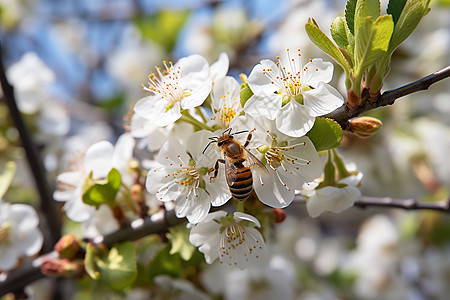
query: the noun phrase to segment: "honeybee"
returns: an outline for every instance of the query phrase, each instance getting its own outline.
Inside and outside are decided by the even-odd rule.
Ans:
[[[243,146],[241,143],[234,139],[234,135],[248,132],[248,130],[244,131],[240,131],[233,134],[231,132],[231,127],[230,129],[225,130],[220,137],[214,137],[208,138],[211,140],[205,148],[203,154],[211,143],[216,143],[222,150],[223,159],[218,159],[215,164],[214,168],[211,168],[208,173],[214,172],[213,176],[210,177],[210,181],[217,177],[219,169],[219,163],[223,163],[225,167],[226,180],[233,198],[242,201],[247,199],[251,194],[253,187],[253,182],[252,169],[269,175],[269,173],[265,165],[246,148],[250,142],[252,137],[252,130],[248,134],[246,141]]]

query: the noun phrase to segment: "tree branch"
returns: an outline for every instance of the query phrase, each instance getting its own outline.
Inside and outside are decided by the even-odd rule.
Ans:
[[[323,116],[335,120],[344,130],[348,128],[348,121],[352,118],[356,117],[367,111],[380,107],[394,104],[395,100],[409,94],[428,89],[433,84],[446,78],[450,77],[450,66],[431,74],[416,81],[395,89],[389,90],[382,93],[374,101],[367,100],[361,105],[352,110],[349,109],[346,104],[332,112]]]
[[[93,243],[102,243],[108,247],[112,247],[114,244],[126,241],[135,241],[151,234],[166,232],[169,228],[185,221],[185,219],[178,219],[173,211],[162,211],[146,218],[133,222],[131,226],[119,230],[111,234],[94,239]],[[56,253],[53,251],[37,258],[8,273],[0,274],[0,297],[8,293],[18,291],[27,285],[37,280],[46,277],[41,272],[40,268],[44,258],[49,257],[56,257]]]
[[[43,248],[44,253],[50,251],[59,238],[61,225],[60,226],[59,212],[53,199],[51,189],[47,181],[46,174],[42,161],[19,111],[16,102],[13,88],[9,83],[6,76],[2,55],[3,53],[2,45],[0,43],[0,80],[5,100],[9,109],[10,115],[17,130],[18,130],[22,145],[25,151],[29,166],[33,176],[40,198],[40,204],[41,212],[44,217],[44,227],[49,233],[49,239],[45,240]]]
[[[411,198],[407,199],[396,199],[388,197],[379,198],[377,197],[371,197],[363,196],[355,201],[354,206],[362,208],[373,207],[394,208],[398,208],[406,210],[432,210],[442,212],[450,213],[450,197],[449,199],[436,202],[421,202],[416,199]],[[306,203],[306,199],[300,195],[296,195],[294,201],[301,203]]]
[[[124,228],[106,236],[97,238],[92,241],[95,243],[102,243],[108,247],[112,247],[114,244],[126,241],[134,241],[151,234],[164,233],[171,227],[186,221],[185,219],[176,218],[174,211],[162,211],[158,213],[141,220],[133,222],[130,227]],[[5,276],[0,276],[0,297],[8,293],[19,290],[34,281],[44,277],[44,275],[40,272],[40,268],[43,258],[57,255],[53,252],[50,252],[29,262],[10,272]],[[415,199],[395,199],[387,197],[382,198],[370,197],[361,197],[355,201],[354,206],[362,208],[372,207],[393,208],[398,208],[408,210],[431,210],[450,213],[450,199],[444,201],[434,202],[420,202]],[[294,200],[298,203],[305,203],[306,199],[300,195],[296,195]]]

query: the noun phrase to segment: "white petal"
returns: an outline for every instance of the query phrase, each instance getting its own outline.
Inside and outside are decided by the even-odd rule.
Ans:
[[[136,138],[142,138],[146,137],[149,133],[153,131],[157,128],[160,128],[151,123],[148,119],[142,117],[138,114],[134,113],[131,119],[130,126],[130,131],[132,136]]]
[[[272,69],[272,72],[279,73],[278,68],[276,64],[270,60],[262,60],[260,64],[256,65],[251,72],[248,78],[248,83],[250,88],[255,95],[260,96],[268,96],[272,94],[277,91],[278,87],[271,83],[271,79],[265,75],[263,70]]]
[[[152,96],[144,97],[138,101],[134,107],[134,111],[139,115],[144,118],[150,121],[153,125],[161,127],[166,126],[173,123],[181,117],[180,108],[180,103],[178,102],[174,103],[172,108],[171,108],[166,112],[167,107],[168,103],[166,100],[162,99],[160,95],[154,95]]]
[[[82,173],[75,171],[73,172],[65,172],[58,175],[56,179],[57,181],[62,183],[65,184],[76,187],[78,185],[83,181],[83,177],[84,177]]]
[[[338,108],[342,106],[344,102],[343,98],[337,90],[331,86],[327,84],[323,83],[319,83],[317,88],[309,90],[303,93],[305,106],[307,106],[310,110],[310,115],[314,117],[323,115],[333,111]]]
[[[336,192],[329,189],[321,191],[322,189],[317,190],[318,197],[322,197],[327,200],[327,205],[326,209],[335,213],[339,213],[353,206],[354,202],[362,193],[356,188],[352,186],[348,186],[346,187],[337,189],[340,191]]]
[[[9,270],[13,268],[17,262],[18,254],[15,248],[10,245],[0,246],[0,253],[1,251],[0,260],[0,269],[3,270]]]
[[[250,97],[244,105],[244,109],[245,113],[249,114],[255,117],[262,116],[272,120],[276,118],[280,111],[282,104],[282,96],[274,93],[266,96],[260,96],[254,95]]]
[[[134,138],[128,133],[123,133],[118,139],[114,148],[112,160],[113,167],[114,167],[121,171],[126,171],[129,161],[132,159],[135,142]]]
[[[155,195],[158,200],[163,202],[176,200],[182,192],[180,185],[176,183],[177,180],[171,176],[168,176],[168,174],[172,174],[175,170],[169,170],[164,167],[160,168],[154,169],[149,170],[146,180],[146,188],[149,193]]]
[[[330,62],[325,62],[320,58],[315,58],[304,66],[301,77],[302,85],[308,85],[316,88],[320,82],[328,83],[332,80],[334,65]]]
[[[202,81],[197,80],[195,81],[191,81],[186,85],[184,85],[185,90],[188,89],[190,95],[184,97],[181,101],[181,108],[186,109],[194,108],[201,105],[205,100],[208,96],[211,91],[212,84],[211,80],[207,79]]]
[[[100,141],[90,146],[86,152],[84,159],[84,167],[86,171],[90,173],[92,170],[92,175],[94,179],[105,178],[112,167],[112,160],[114,148],[110,142],[106,141]]]
[[[182,80],[207,80],[209,73],[209,65],[205,58],[197,54],[196,54],[181,58],[174,66],[174,69],[180,68],[180,76]]]
[[[307,200],[306,205],[307,211],[310,216],[314,218],[318,217],[321,214],[326,210],[326,204],[317,197],[316,190],[315,191],[315,192],[308,197],[311,197]],[[322,189],[331,188],[329,187],[325,187]]]
[[[347,185],[351,186],[355,186],[355,187],[359,185],[363,177],[363,173],[359,172],[355,175],[352,175],[344,178],[340,180],[339,179],[339,183],[347,184]]]
[[[260,222],[254,216],[247,214],[239,212],[235,212],[234,214],[234,218],[238,223],[240,220],[244,220],[252,222],[258,227],[261,227]]]
[[[219,55],[219,56],[218,60],[210,66],[209,73],[212,80],[215,81],[223,77],[225,77],[228,71],[229,67],[229,59],[227,54],[223,52]]]
[[[255,171],[254,181],[253,185],[257,196],[260,201],[266,205],[276,208],[282,208],[288,206],[292,201],[294,197],[294,189],[289,190],[289,188],[284,186],[280,181],[276,173],[272,169],[268,168],[270,175],[263,174]]]
[[[293,100],[292,100],[282,108],[279,114],[276,119],[276,125],[278,130],[285,134],[289,136],[295,137],[299,137],[304,135],[312,128],[314,124],[315,118],[310,115],[309,108]]]
[[[68,218],[76,222],[84,222],[88,220],[93,216],[95,212],[95,208],[82,202],[81,195],[79,195],[79,198],[69,201],[64,205],[64,209]]]
[[[34,228],[38,225],[39,221],[38,216],[36,212],[32,206],[23,204],[14,204],[10,206],[10,217],[18,222],[17,226],[17,230],[26,232],[26,231]]]

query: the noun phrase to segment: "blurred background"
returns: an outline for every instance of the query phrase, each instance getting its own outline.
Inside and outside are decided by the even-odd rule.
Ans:
[[[222,1],[156,0],[0,0],[1,51],[9,80],[15,88],[19,107],[44,159],[49,181],[54,184],[56,174],[68,168],[74,153],[80,153],[95,142],[105,139],[115,142],[117,136],[127,129],[127,115],[132,104],[145,95],[142,87],[151,71],[164,60],[176,62],[179,58],[196,53],[203,55],[210,63],[215,62],[221,52],[226,52],[231,60],[229,74],[239,79],[239,73],[248,74],[261,59],[273,59],[288,48],[301,49],[303,58],[323,57],[326,61],[333,61],[308,40],[303,26],[312,16],[327,34],[333,18],[344,14],[345,1],[313,0],[226,0]],[[245,299],[246,294],[255,299],[269,295],[261,292],[269,289],[281,299],[447,299],[450,289],[450,217],[443,213],[381,208],[353,208],[339,215],[329,214],[313,220],[305,213],[304,204],[296,204],[289,207],[287,220],[273,228],[272,256],[264,272],[250,270],[236,274],[230,271],[222,276],[221,285],[211,281],[219,272],[214,265],[203,272],[195,286],[210,294],[227,299]],[[392,107],[380,108],[369,113],[383,121],[382,131],[367,139],[345,134],[340,151],[348,163],[354,163],[364,174],[361,191],[366,196],[435,201],[448,199],[450,194],[450,83],[449,79],[437,83],[429,89],[400,99]],[[429,14],[423,18],[417,29],[395,53],[383,90],[393,89],[444,68],[450,64],[450,2],[446,0],[433,0]],[[12,186],[4,197],[8,201],[34,204],[38,201],[16,130],[9,121],[7,108],[2,98],[0,104],[0,167],[12,159],[18,164],[17,174]],[[346,96],[342,70],[336,65],[332,83]],[[242,289],[229,289],[235,283],[241,281]],[[130,299],[139,299],[139,291],[134,291]]]

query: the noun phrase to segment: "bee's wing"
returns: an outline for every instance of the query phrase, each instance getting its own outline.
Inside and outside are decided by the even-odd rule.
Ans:
[[[264,174],[269,174],[269,172],[265,165],[255,156],[247,149],[246,148],[242,148],[245,149],[247,155],[246,156],[247,167],[254,171]]]
[[[237,170],[236,166],[230,162],[231,161],[227,158],[226,154],[224,154],[225,168],[225,173],[228,186],[232,186],[236,180],[236,176]]]

